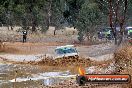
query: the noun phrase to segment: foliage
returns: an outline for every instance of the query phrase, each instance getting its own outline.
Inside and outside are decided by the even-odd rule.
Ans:
[[[100,10],[97,6],[97,4],[91,0],[91,1],[86,0],[86,1],[82,6],[82,7],[79,12],[78,18],[76,24],[76,26],[79,31],[80,32],[84,32],[83,33],[84,36],[84,34],[88,35],[88,33],[93,33],[97,30],[95,30],[97,26],[97,25],[101,24],[101,16],[103,15]],[[81,34],[82,34],[82,33],[79,33]]]
[[[32,31],[36,31],[38,29],[35,27],[38,27],[42,29],[40,30],[46,32],[44,31],[48,30],[49,26],[55,26],[56,29],[59,29],[63,27],[68,26],[73,27],[78,29],[80,33],[79,34],[80,37],[88,34],[88,32],[90,32],[90,34],[94,33],[98,27],[103,25],[108,26],[107,24],[109,19],[108,20],[109,10],[109,5],[108,0],[1,0],[0,3],[0,24],[3,24],[9,27],[10,26],[12,27],[16,25],[18,26],[22,26],[25,30],[28,26],[31,26],[32,27]],[[131,22],[131,18],[132,12],[131,14],[132,5],[132,1],[130,0],[128,0],[128,2],[127,21],[130,26]],[[119,12],[122,12],[122,8],[123,8],[122,6],[120,10],[119,8]],[[120,3],[120,6],[124,5]],[[112,5],[114,6],[113,7],[117,5],[115,4]],[[82,39],[84,38],[79,38]],[[113,1],[114,4],[114,0]],[[122,0],[118,0],[120,1]]]
[[[99,8],[103,11],[105,11],[102,13],[106,13],[104,14],[108,13],[109,22],[109,26],[111,27],[113,35],[114,35],[115,43],[116,44],[120,45],[123,40],[125,30],[124,26],[126,21],[126,17],[128,13],[127,12],[129,7],[128,6],[128,2],[129,4],[131,3],[127,1],[129,0],[102,0],[104,1],[100,0],[96,0],[96,1],[98,4]],[[119,32],[117,32],[116,27],[120,27]],[[103,9],[104,8],[106,9]]]

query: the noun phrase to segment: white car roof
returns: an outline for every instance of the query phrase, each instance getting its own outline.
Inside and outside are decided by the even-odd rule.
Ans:
[[[74,45],[66,45],[64,46],[59,46],[55,49],[58,49],[68,47],[74,47]]]

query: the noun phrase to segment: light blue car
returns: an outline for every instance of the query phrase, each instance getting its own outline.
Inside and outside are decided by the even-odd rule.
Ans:
[[[60,46],[55,49],[56,57],[54,58],[58,58],[69,57],[73,57],[71,58],[75,57],[78,57],[79,56],[77,51],[75,47],[73,46],[75,45],[68,45],[64,46]]]

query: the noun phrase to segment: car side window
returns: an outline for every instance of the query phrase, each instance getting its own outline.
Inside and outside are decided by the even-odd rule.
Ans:
[[[72,53],[76,53],[77,52],[75,48],[66,48],[62,49],[57,49],[55,50],[56,54],[61,55],[61,54]]]
[[[64,54],[63,50],[61,49],[57,49],[56,51],[55,49],[56,54]]]

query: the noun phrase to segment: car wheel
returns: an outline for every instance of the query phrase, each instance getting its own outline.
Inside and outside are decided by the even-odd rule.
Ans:
[[[75,58],[79,58],[79,56],[77,55],[75,55]]]

